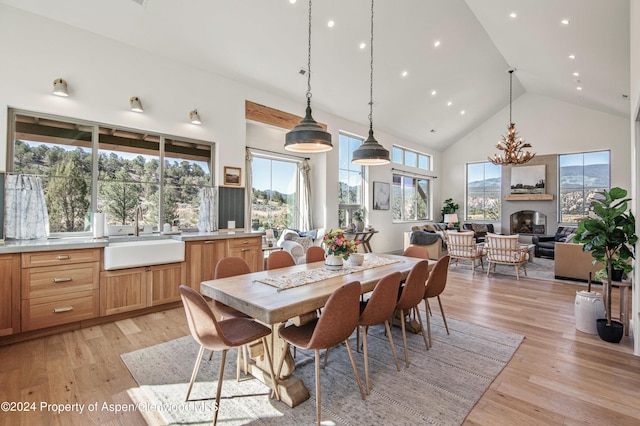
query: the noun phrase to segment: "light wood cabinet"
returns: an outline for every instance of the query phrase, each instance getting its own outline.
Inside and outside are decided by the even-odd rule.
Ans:
[[[228,240],[229,251],[228,252],[229,256],[234,256],[243,258],[249,265],[252,272],[261,271],[263,268],[263,263],[262,240],[261,236],[254,237],[231,239]]]
[[[21,294],[21,331],[27,331],[79,321],[97,317],[99,312],[99,293],[100,249],[81,249],[77,250],[64,250],[44,252],[22,253]]]
[[[20,254],[4,254],[0,256],[0,336],[8,335],[20,332]]]
[[[178,290],[180,285],[186,282],[186,266],[184,262],[110,271],[101,271],[100,276],[100,315],[104,316],[131,311],[181,300]]]
[[[199,292],[200,290],[200,282],[213,279],[216,265],[219,260],[227,256],[227,240],[220,239],[218,240],[194,241],[186,242],[186,253],[185,258],[187,266],[187,282],[190,287]]]

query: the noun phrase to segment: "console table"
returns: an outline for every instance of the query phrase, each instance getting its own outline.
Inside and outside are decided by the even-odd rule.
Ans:
[[[353,232],[345,231],[344,234],[353,237],[353,241],[360,241],[365,253],[371,253],[372,251],[370,244],[370,241],[374,234],[379,232],[377,231],[357,231]]]

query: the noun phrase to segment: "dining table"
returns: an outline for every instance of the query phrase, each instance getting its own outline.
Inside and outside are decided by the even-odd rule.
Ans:
[[[388,254],[367,253],[361,266],[352,265],[347,260],[342,270],[337,271],[326,268],[323,261],[211,280],[202,282],[200,291],[204,295],[238,310],[271,328],[273,332],[268,340],[274,365],[278,365],[284,356],[284,361],[281,377],[276,381],[282,402],[293,408],[310,397],[308,390],[303,382],[294,376],[295,362],[289,350],[285,351],[285,342],[279,336],[278,330],[289,322],[299,325],[315,318],[318,309],[322,308],[332,293],[341,286],[353,281],[360,281],[362,294],[372,291],[379,280],[390,273],[400,272],[404,280],[415,264],[424,259]],[[251,374],[271,387],[273,387],[266,362],[262,356],[262,345],[257,344],[250,347],[250,359],[247,364],[247,369]],[[430,270],[437,261],[428,260]]]

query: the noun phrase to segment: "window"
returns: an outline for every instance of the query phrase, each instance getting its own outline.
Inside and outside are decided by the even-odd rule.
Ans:
[[[430,179],[413,177],[399,174],[393,174],[392,205],[392,217],[394,221],[430,220]]]
[[[143,206],[143,221],[154,225],[156,229],[163,223],[178,219],[181,229],[197,227],[200,188],[212,185],[213,144],[167,137],[163,135],[119,128],[78,120],[28,113],[19,113],[10,109],[10,127],[13,131],[12,160],[6,169],[12,173],[35,174],[41,177],[49,216],[50,233],[90,232],[90,212],[95,211],[106,212],[109,225],[133,224],[136,206]]]
[[[467,163],[466,178],[467,204],[466,209],[466,220],[493,221],[500,219],[501,213],[501,166],[495,165],[489,162],[483,162],[479,163]]]
[[[353,213],[358,210],[363,210],[363,187],[364,183],[363,174],[364,167],[353,163],[352,164],[353,152],[362,144],[363,140],[355,137],[346,135],[341,133],[339,137],[339,206],[338,204],[339,227],[344,228],[353,222]]]
[[[395,163],[408,166],[413,167],[424,170],[431,170],[431,157],[428,155],[420,153],[396,146],[393,146],[392,151],[392,161]]]
[[[252,213],[251,222],[253,230],[272,228],[282,229],[287,228],[298,228],[298,165],[296,161],[254,155],[251,166],[252,174]]]
[[[605,151],[559,155],[559,188],[560,194],[559,198],[560,222],[565,223],[572,223],[583,217],[587,216],[590,206],[590,202],[596,192],[610,189],[610,151]]]

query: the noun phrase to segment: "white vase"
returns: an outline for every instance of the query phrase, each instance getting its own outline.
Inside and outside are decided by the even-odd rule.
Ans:
[[[344,261],[342,257],[343,256],[339,256],[330,254],[326,256],[325,262],[325,266],[327,269],[334,270],[339,270],[343,268],[343,265]]]

